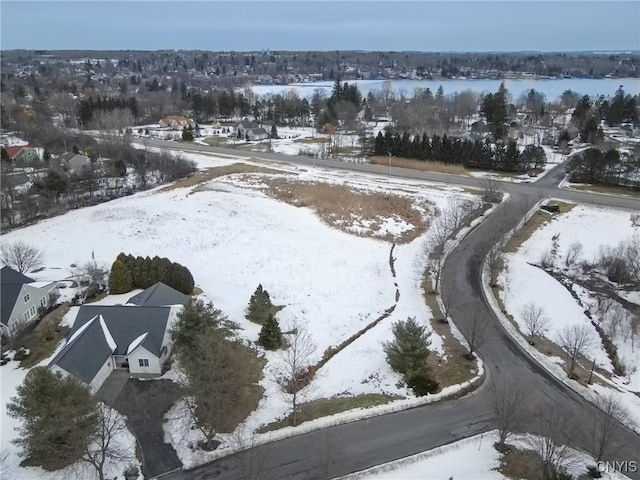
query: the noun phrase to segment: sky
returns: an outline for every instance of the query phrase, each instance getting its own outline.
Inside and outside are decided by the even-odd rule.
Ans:
[[[282,2],[218,1],[10,1],[0,0],[0,48],[7,49],[159,50],[164,49],[257,51],[270,50],[368,50],[401,51],[587,51],[640,50],[640,1],[538,1],[516,0],[492,2],[486,1],[331,1]]]

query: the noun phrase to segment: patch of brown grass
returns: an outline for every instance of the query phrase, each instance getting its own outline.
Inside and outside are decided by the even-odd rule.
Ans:
[[[575,207],[575,205],[561,202],[553,202],[559,206],[559,212],[552,213],[539,210],[524,224],[522,228],[513,235],[506,245],[504,251],[507,253],[513,253],[517,251],[523,243],[531,237],[535,231],[552,221],[556,217],[568,212]]]
[[[469,172],[461,165],[447,164],[440,162],[418,160],[405,158],[391,157],[391,166],[395,167],[447,174],[469,176]],[[379,156],[375,156],[370,159],[372,164],[389,166],[389,157]]]
[[[240,423],[244,422],[251,413],[256,410],[264,393],[264,389],[257,383],[263,378],[263,370],[266,363],[266,358],[256,356],[255,351],[248,347],[241,345],[237,352],[242,358],[244,367],[249,373],[249,377],[250,381],[244,386],[240,401],[236,404],[234,409],[228,412],[223,425],[220,425],[220,431],[224,433],[232,433]]]
[[[500,465],[495,469],[500,473],[505,476],[512,479],[531,480],[542,480],[542,475],[539,462],[539,457],[535,452],[527,450],[520,450],[512,447],[509,452],[502,454],[500,458]]]
[[[591,185],[575,185],[568,188],[582,191],[608,194],[615,195],[632,196],[630,197],[640,198],[640,192],[639,190],[621,186],[613,186]]]
[[[401,399],[404,397],[382,394],[365,394],[354,396],[337,396],[329,398],[322,398],[306,403],[299,405],[300,410],[297,416],[297,421],[298,425],[305,422],[357,408],[369,408],[385,404],[395,400]],[[259,434],[275,430],[292,425],[292,416],[290,415],[282,419],[268,424],[258,429]]]
[[[22,339],[22,343],[30,350],[30,355],[21,362],[21,368],[30,368],[46,358],[52,355],[58,345],[68,334],[69,328],[60,326],[60,322],[64,316],[70,309],[70,305],[63,305],[45,316],[33,330]]]
[[[347,186],[322,183],[294,182],[284,178],[268,178],[263,181],[268,185],[267,193],[276,199],[298,207],[312,208],[325,223],[348,233],[402,243],[408,243],[422,234],[428,228],[423,214],[416,206],[428,210],[428,201],[416,204],[416,199],[387,193],[368,192],[351,189]],[[398,217],[415,228],[396,237],[389,233],[376,233],[386,218]],[[359,233],[350,227],[358,225],[358,221],[370,222],[365,232]]]
[[[425,300],[433,315],[431,323],[434,332],[440,336],[443,340],[443,344],[448,361],[440,361],[435,354],[429,356],[427,363],[434,380],[438,381],[440,389],[448,386],[462,383],[470,380],[476,375],[477,369],[477,364],[476,360],[469,360],[465,357],[467,350],[453,335],[449,324],[440,322],[439,319],[444,317],[438,304],[436,295],[431,288],[431,280],[429,276],[425,275],[423,283],[423,292]]]
[[[164,187],[157,192],[161,193],[181,188],[196,187],[217,178],[233,174],[246,174],[250,173],[271,174],[280,174],[284,171],[259,166],[242,163],[236,163],[229,165],[209,168],[199,171],[187,178],[170,185]]]

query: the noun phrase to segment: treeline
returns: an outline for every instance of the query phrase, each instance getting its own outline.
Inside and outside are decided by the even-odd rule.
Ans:
[[[78,118],[80,125],[85,128],[90,127],[95,118],[97,112],[110,112],[117,109],[128,109],[135,120],[139,117],[138,103],[135,97],[106,97],[102,98],[98,94],[95,99],[91,96],[80,100],[78,106]]]
[[[111,294],[122,294],[138,288],[145,289],[159,282],[163,283],[187,295],[192,293],[194,288],[194,280],[188,268],[164,258],[156,256],[152,258],[148,257],[135,256],[120,253],[114,262],[112,266],[109,278],[109,290]]]
[[[16,227],[73,209],[93,205],[134,193],[138,189],[145,189],[150,186],[174,181],[191,175],[196,169],[194,162],[165,151],[158,152],[133,148],[130,144],[117,140],[97,142],[87,137],[80,137],[82,148],[72,143],[72,150],[77,153],[83,153],[90,159],[89,163],[79,171],[68,171],[62,162],[45,148],[43,158],[29,165],[29,169],[21,168],[8,158],[4,149],[0,166],[0,202],[1,222],[3,227]]]
[[[611,149],[604,151],[597,148],[590,148],[572,157],[566,168],[571,182],[610,186],[624,186],[636,190],[640,190],[640,153],[638,148],[632,153],[622,153],[616,149]]]
[[[521,153],[515,139],[510,139],[505,142],[492,143],[489,139],[481,140],[473,140],[434,135],[430,137],[425,134],[412,136],[407,132],[401,133],[391,133],[388,129],[384,135],[379,131],[374,144],[374,155],[379,156],[389,155],[395,157],[415,159],[423,161],[434,161],[449,164],[459,164],[467,168],[522,173],[535,169],[542,169],[546,163],[546,155],[543,148],[535,145],[527,145]]]

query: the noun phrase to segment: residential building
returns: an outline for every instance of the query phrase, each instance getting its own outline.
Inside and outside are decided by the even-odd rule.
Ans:
[[[4,337],[13,337],[21,331],[28,325],[37,320],[40,309],[48,309],[57,296],[57,290],[56,283],[46,282],[38,282],[5,265],[0,271],[0,328]]]

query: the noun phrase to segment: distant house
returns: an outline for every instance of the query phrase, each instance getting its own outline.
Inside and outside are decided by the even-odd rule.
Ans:
[[[35,145],[27,144],[28,145],[16,146],[11,146],[4,148],[8,155],[11,160],[18,161],[22,161],[27,164],[33,163],[39,159],[38,153]]]
[[[37,282],[33,279],[24,275],[5,265],[0,271],[0,326],[3,336],[12,337],[18,333],[25,327],[37,319],[40,307],[45,309],[52,305],[57,288],[55,283],[45,282]]]
[[[71,172],[77,173],[82,171],[90,167],[91,163],[90,158],[85,155],[81,154],[77,154],[72,152],[68,152],[60,156],[60,160],[62,164],[65,168]]]
[[[159,124],[160,128],[170,128],[174,130],[182,130],[186,127],[195,128],[196,123],[191,119],[185,117],[176,115],[172,115],[164,118],[160,120]]]
[[[243,119],[234,128],[237,138],[246,139],[250,141],[254,141],[261,140],[269,138],[269,133],[265,129],[261,127],[254,121]]]
[[[156,376],[161,374],[163,366],[171,352],[170,331],[179,313],[189,298],[160,282],[130,298],[126,305],[84,305],[79,308],[71,333],[66,344],[56,357],[50,362],[49,369],[62,375],[72,375],[89,387],[93,392],[97,391],[114,369],[124,369],[135,375],[144,376]]]

